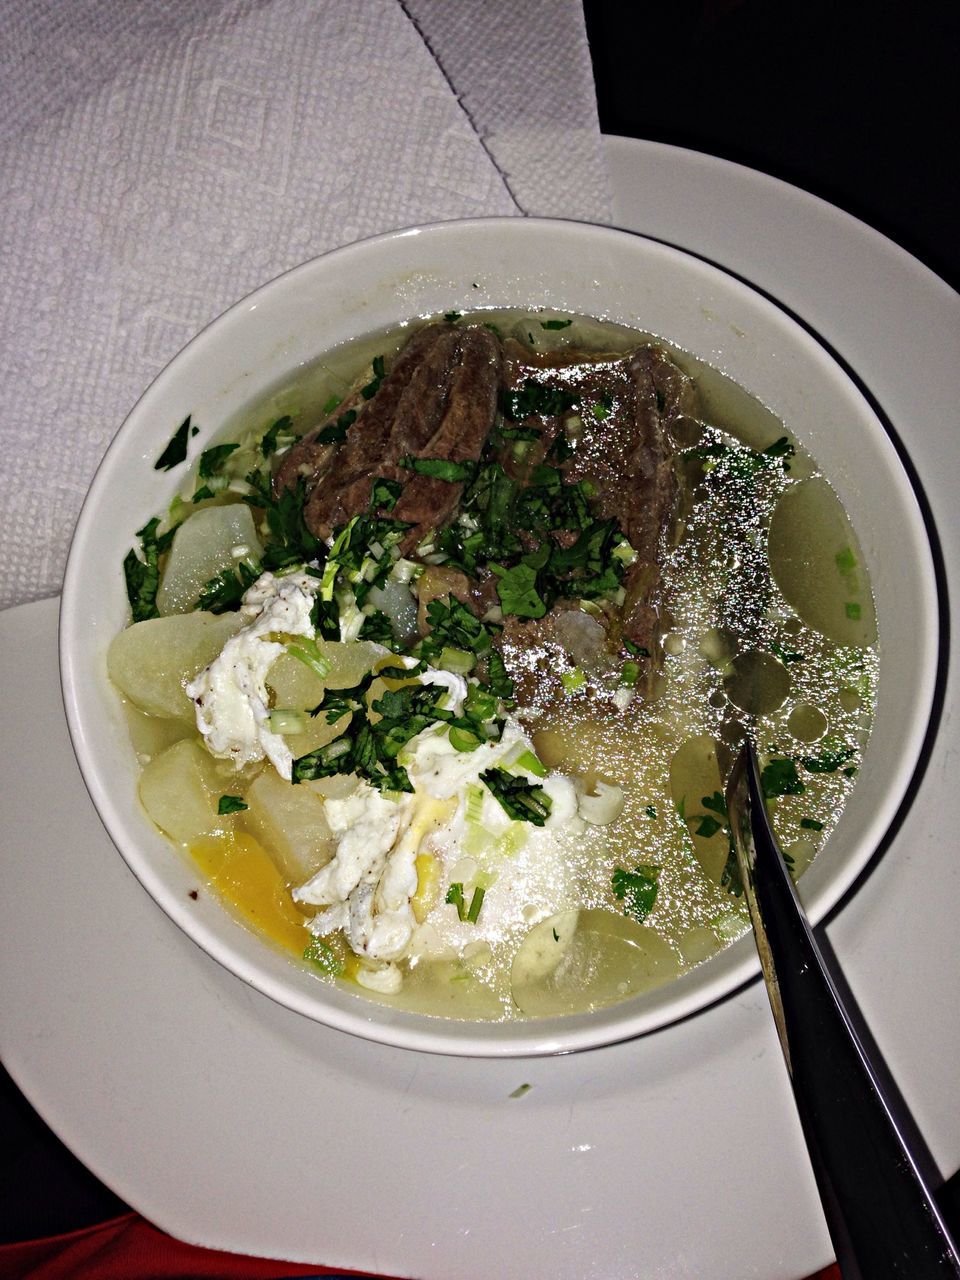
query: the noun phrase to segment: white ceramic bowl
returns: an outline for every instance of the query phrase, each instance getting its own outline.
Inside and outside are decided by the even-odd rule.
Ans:
[[[721,369],[774,410],[823,466],[841,496],[862,544],[876,598],[881,640],[881,670],[876,721],[853,792],[835,832],[802,881],[802,896],[814,922],[823,917],[853,883],[893,821],[917,764],[932,704],[938,649],[936,588],[931,556],[918,503],[895,449],[867,401],[820,343],[773,303],[732,276],[692,256],[635,235],[582,224],[517,218],[454,222],[406,230],[351,245],[293,270],[242,300],[198,335],[166,368],[138,402],[104,456],[80,516],[70,554],[62,597],[60,643],[62,683],[69,727],[84,779],[102,820],[130,867],[163,910],[206,951],[246,982],[294,1010],[340,1029],[397,1046],[443,1053],[494,1056],[564,1052],[597,1046],[653,1030],[708,1006],[759,971],[751,936],[666,987],[591,1014],[501,1026],[436,1019],[398,1012],[323,982],[252,934],[209,896],[188,897],[197,876],[147,820],[137,800],[138,769],[119,703],[104,673],[107,646],[129,618],[121,562],[135,530],[168,504],[177,481],[151,466],[176,424],[192,413],[203,447],[236,412],[329,347],[416,316],[491,306],[528,308],[543,306],[617,321],[661,336]]]

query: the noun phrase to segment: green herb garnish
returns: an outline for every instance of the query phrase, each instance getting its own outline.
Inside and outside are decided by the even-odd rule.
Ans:
[[[187,455],[189,436],[198,434],[198,428],[191,426],[191,415],[188,415],[174,434],[154,464],[154,470],[169,470],[183,462]]]
[[[217,814],[223,816],[247,810],[248,806],[241,796],[225,794],[219,797]]]
[[[552,807],[552,802],[549,796],[542,788],[499,767],[495,767],[480,773],[480,779],[512,820],[529,822],[538,827],[543,827]]]
[[[477,465],[473,462],[456,462],[440,458],[415,458],[407,456],[400,459],[398,465],[415,473],[442,480],[451,483],[462,483],[472,480]]]
[[[651,864],[637,864],[631,872],[619,866],[614,869],[611,880],[611,885],[614,896],[623,903],[624,913],[641,922],[648,916],[654,905],[658,892],[661,867]]]
[[[761,784],[764,796],[769,799],[781,796],[802,794],[805,790],[805,784],[800,781],[795,762],[785,758],[776,758],[769,761],[761,770]]]
[[[572,320],[568,318],[566,319],[553,319],[540,322],[541,328],[545,330],[562,330],[568,327],[572,324]]]

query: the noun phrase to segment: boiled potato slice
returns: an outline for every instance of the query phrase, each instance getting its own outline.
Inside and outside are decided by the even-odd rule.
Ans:
[[[234,503],[227,505],[206,507],[196,511],[181,524],[175,533],[157,596],[157,607],[161,615],[185,613],[194,609],[202,589],[208,581],[225,570],[233,569],[239,560],[249,558],[259,560],[262,550],[250,509],[245,503]]]
[[[680,969],[680,960],[668,943],[651,928],[610,911],[595,909],[580,912],[573,935],[562,949],[559,964],[542,976],[536,977],[537,966],[516,965],[530,934],[521,945],[511,973],[513,999],[524,1014],[537,1017],[562,1015],[601,1007],[654,988],[677,976]],[[563,938],[555,919],[534,927],[531,933],[548,925],[554,949],[561,952],[561,942],[552,938],[553,929]]]
[[[139,792],[141,801],[150,819],[176,843],[187,844],[231,825],[231,819],[219,816],[217,811],[219,798],[223,788],[212,760],[195,740],[182,740],[169,747],[146,765],[141,775]]]
[[[715,883],[719,883],[726,863],[729,851],[729,838],[722,825],[710,836],[696,834],[703,817],[710,817],[722,824],[720,813],[705,810],[702,797],[713,797],[723,791],[716,751],[716,742],[709,735],[695,735],[685,740],[672,758],[670,766],[670,782],[672,798],[687,824],[698,861],[706,876]]]
[[[116,636],[107,652],[107,667],[110,678],[136,706],[150,714],[194,722],[195,707],[184,691],[184,685],[217,656],[228,639],[242,628],[243,620],[237,612],[217,615],[201,611],[148,620],[134,624]]]
[[[267,768],[253,782],[245,794],[248,809],[243,815],[243,821],[267,850],[280,871],[290,884],[301,884],[330,860],[335,851],[335,841],[325,817],[323,800],[307,787],[286,782],[273,769]]]

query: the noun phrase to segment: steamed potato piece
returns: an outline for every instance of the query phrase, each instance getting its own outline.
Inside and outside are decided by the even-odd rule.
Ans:
[[[134,624],[114,637],[107,654],[107,669],[112,682],[141,710],[153,715],[194,722],[196,709],[184,690],[184,684],[215,658],[229,638],[242,628],[243,620],[236,612],[217,615],[203,611],[152,619]]]
[[[335,841],[325,817],[323,799],[307,787],[288,783],[272,769],[266,768],[253,782],[244,796],[249,807],[243,815],[243,821],[270,854],[282,875],[291,884],[301,884],[329,861],[335,852]]]
[[[309,753],[331,741],[341,733],[347,721],[345,717],[330,725],[324,713],[314,717],[308,713],[322,701],[325,688],[346,688],[357,684],[382,653],[382,647],[363,642],[342,643],[317,641],[321,656],[331,665],[328,674],[322,679],[308,666],[288,653],[281,655],[269,670],[266,680],[273,708],[296,711],[303,717],[304,731],[286,736],[286,740],[295,758]]]
[[[262,546],[256,532],[250,508],[241,502],[222,506],[211,506],[197,510],[182,523],[175,533],[157,596],[157,607],[161,615],[185,613],[193,609],[205,584],[223,571],[233,569],[239,560],[249,557],[258,561],[262,553]]]
[[[141,802],[152,821],[176,843],[186,844],[230,826],[232,820],[220,816],[217,812],[219,797],[225,790],[213,761],[195,740],[183,740],[169,747],[146,765],[141,776],[139,791]]]
[[[514,1001],[523,1013],[534,1017],[563,1015],[601,1007],[661,985],[679,974],[680,962],[670,945],[651,928],[611,911],[593,909],[580,912],[572,936],[567,941],[558,925],[554,950],[559,951],[566,940],[559,961],[551,970],[538,976],[539,965],[514,964],[511,989]],[[550,948],[545,939],[546,958],[550,957]],[[522,944],[516,959],[521,960]],[[555,926],[545,920],[552,931]]]
[[[728,857],[729,845],[727,834],[722,827],[710,836],[697,835],[699,818],[704,815],[703,797],[711,797],[723,791],[716,751],[716,742],[707,735],[697,735],[689,738],[683,743],[672,758],[670,766],[670,783],[672,797],[687,824],[698,861],[705,875],[715,883],[719,883]]]

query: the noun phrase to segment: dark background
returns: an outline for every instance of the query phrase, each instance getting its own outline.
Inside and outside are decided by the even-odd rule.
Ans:
[[[601,128],[605,133],[651,139],[714,154],[779,177],[842,207],[889,236],[956,287],[960,281],[960,237],[957,233],[958,165],[957,97],[960,3],[862,4],[820,0],[667,0],[658,5],[628,0],[586,0],[585,11],[594,64]],[[126,1208],[71,1158],[0,1070],[0,1241],[57,1233],[111,1216]],[[954,1179],[946,1195],[955,1227],[960,1225],[960,1184]]]
[[[584,8],[593,57],[601,128],[605,133],[650,139],[717,155],[770,174],[812,192],[876,227],[956,287],[960,287],[958,55],[960,51],[960,4],[916,0],[910,3],[852,3],[842,0],[585,0]]]

